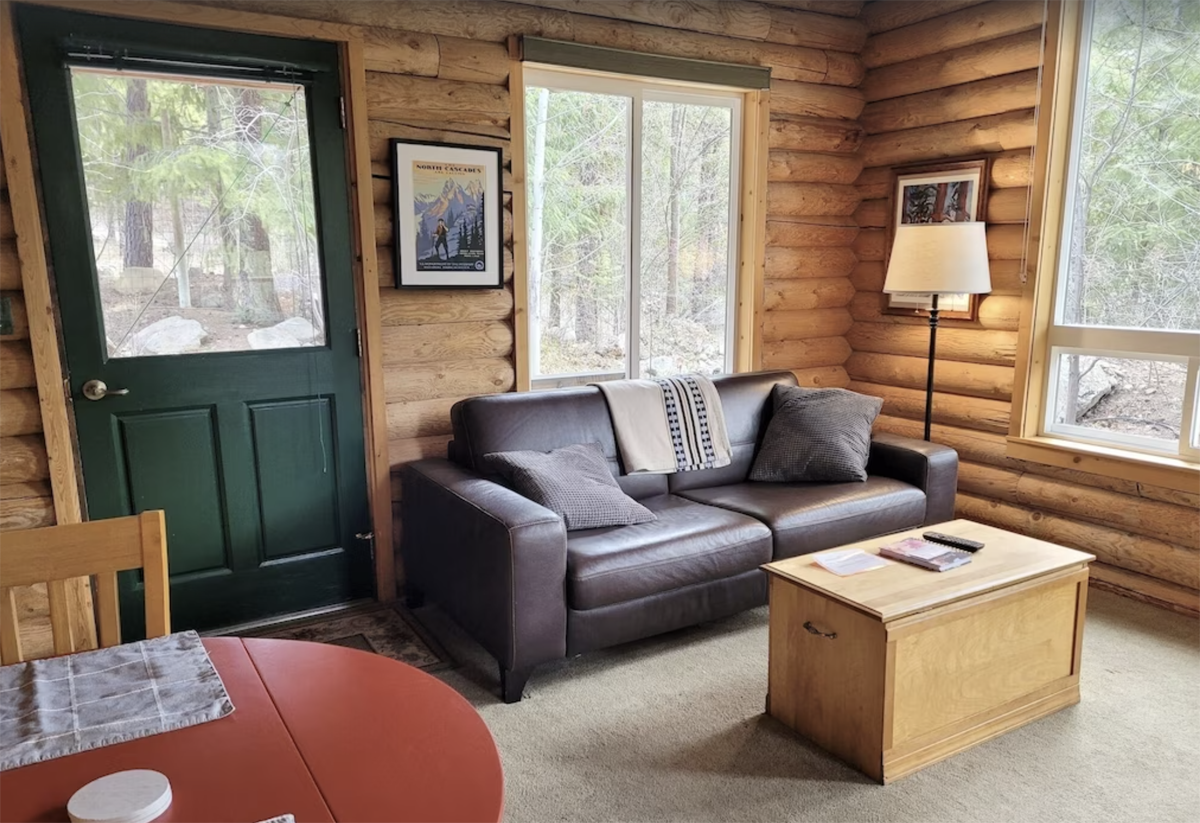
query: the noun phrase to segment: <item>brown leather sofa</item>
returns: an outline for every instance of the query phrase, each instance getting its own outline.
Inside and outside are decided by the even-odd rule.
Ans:
[[[450,459],[419,460],[403,469],[402,553],[410,605],[419,605],[427,594],[499,661],[502,699],[516,703],[533,668],[541,663],[726,616],[766,602],[765,562],[953,518],[958,460],[952,448],[878,433],[872,443],[866,483],[770,484],[745,480],[769,420],[773,384],[796,385],[790,371],[716,377],[733,451],[733,463],[724,468],[666,475],[623,475],[606,402],[595,387],[470,398],[454,405]],[[479,472],[483,456],[492,452],[552,449],[588,441],[601,444],[622,489],[658,515],[655,521],[638,525],[568,532],[559,516]]]

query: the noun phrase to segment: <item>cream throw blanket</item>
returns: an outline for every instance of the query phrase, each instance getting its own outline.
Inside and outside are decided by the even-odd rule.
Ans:
[[[711,380],[703,375],[683,375],[655,380],[625,380],[596,383],[607,402],[623,464],[627,473],[670,473],[722,467],[731,463],[731,449],[719,396]]]

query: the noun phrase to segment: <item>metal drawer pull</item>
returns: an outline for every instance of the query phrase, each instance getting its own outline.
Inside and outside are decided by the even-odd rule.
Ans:
[[[816,627],[811,622],[807,621],[802,625],[809,633],[815,635],[829,639],[836,639],[838,633],[834,632],[823,632]]]

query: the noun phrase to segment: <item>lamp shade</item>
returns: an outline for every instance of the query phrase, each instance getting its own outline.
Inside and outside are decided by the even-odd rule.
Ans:
[[[973,294],[990,292],[991,288],[984,222],[961,222],[957,223],[910,224],[897,226],[883,289],[884,293],[949,294]]]

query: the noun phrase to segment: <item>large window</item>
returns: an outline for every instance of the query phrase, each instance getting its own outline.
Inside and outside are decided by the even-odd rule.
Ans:
[[[529,372],[533,388],[575,385],[597,380],[732,371],[736,282],[742,93],[707,88],[531,67],[525,69],[525,149]]]
[[[1055,105],[1058,157],[1051,156],[1048,180],[1062,179],[1062,188],[1047,199],[1046,232],[1056,246],[1043,246],[1042,277],[1054,280],[1044,293],[1050,304],[1036,344],[1046,366],[1032,392],[1042,391],[1038,434],[1144,453],[1195,460],[1199,452],[1197,373],[1200,363],[1200,4],[1163,0],[1095,0],[1066,11],[1060,55],[1064,58]]]

